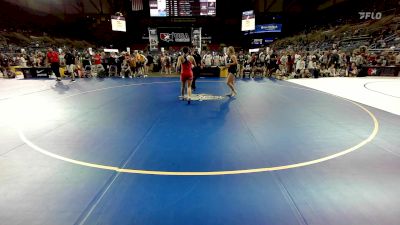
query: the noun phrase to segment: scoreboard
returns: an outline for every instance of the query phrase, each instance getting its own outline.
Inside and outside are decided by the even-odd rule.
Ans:
[[[181,17],[202,16],[216,16],[216,0],[149,0],[150,8],[150,16],[155,17]]]

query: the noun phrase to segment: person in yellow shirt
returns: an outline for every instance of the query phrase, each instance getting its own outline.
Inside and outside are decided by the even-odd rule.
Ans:
[[[133,77],[136,77],[137,65],[137,59],[135,53],[129,57],[129,65],[133,75]]]
[[[137,71],[139,76],[143,76],[145,77],[148,76],[144,74],[144,66],[147,62],[147,58],[141,53],[143,52],[137,52],[136,50],[135,54],[136,52],[136,63]]]

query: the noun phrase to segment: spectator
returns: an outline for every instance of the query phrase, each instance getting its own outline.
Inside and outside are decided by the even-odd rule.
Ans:
[[[313,77],[317,78],[316,71],[316,67],[317,67],[316,63],[316,59],[314,58],[312,58],[311,61],[309,61],[307,65],[308,73],[309,73],[311,77]]]
[[[162,52],[159,58],[160,72],[161,75],[163,72],[167,73],[166,70],[166,58],[165,53]]]
[[[164,61],[165,73],[168,75],[172,74],[171,73],[171,68],[172,64],[170,55],[167,52],[164,57]]]
[[[291,53],[288,53],[287,58],[286,68],[286,72],[289,74],[291,74],[293,70],[294,60],[294,58]]]
[[[108,55],[104,52],[102,52],[101,55],[101,63],[105,71],[105,75],[108,75],[108,71],[109,59]]]
[[[128,54],[127,52],[123,62],[121,66],[121,74],[122,78],[124,78],[128,76],[130,78],[131,78],[132,72],[129,64],[130,64],[129,52]]]
[[[26,60],[24,55],[20,55],[19,59],[19,63],[20,67],[27,67],[27,60]]]
[[[348,76],[357,76],[359,72],[359,71],[355,63],[353,62],[351,65],[351,66],[348,71]]]
[[[203,58],[204,64],[206,67],[211,67],[212,65],[212,60],[213,58],[210,52],[207,52],[207,54],[205,54]]]
[[[71,50],[68,50],[64,57],[65,59],[66,66],[67,70],[67,75],[68,73],[71,77],[71,81],[74,82],[75,80],[75,57],[72,53]]]
[[[94,64],[97,65],[101,64],[101,61],[102,57],[100,53],[98,52],[94,55],[93,60],[94,58]]]
[[[333,50],[331,55],[329,64],[334,66],[335,70],[336,69],[338,68],[340,64],[339,59],[339,53],[338,55],[337,50]]]
[[[66,64],[64,57],[65,57],[65,53],[64,52],[60,52],[62,53],[59,53],[59,56],[60,66],[65,66]]]
[[[220,66],[222,65],[222,61],[223,61],[225,60],[221,57],[220,56],[218,53],[214,53],[214,55],[212,59],[213,65],[216,66]]]
[[[147,58],[147,62],[145,66],[145,74],[149,74],[149,71],[152,70],[153,70],[154,59],[151,53],[148,53],[146,57]]]
[[[58,53],[51,48],[49,48],[47,54],[47,61],[50,65],[53,72],[56,76],[57,77],[56,79],[57,81],[61,81],[60,70],[60,64],[59,57]]]
[[[90,69],[91,61],[91,57],[88,51],[86,51],[82,57],[82,65],[83,69],[87,69],[86,68]]]
[[[139,76],[143,76],[145,77],[148,75],[145,75],[144,67],[147,63],[147,58],[141,53],[143,52],[140,52],[136,51],[135,54],[136,54],[137,62],[137,66],[138,74]],[[171,73],[171,71],[168,72]],[[171,61],[171,58],[170,59]]]
[[[355,62],[357,67],[359,68],[363,65],[365,64],[365,60],[361,54],[357,54],[355,58]]]

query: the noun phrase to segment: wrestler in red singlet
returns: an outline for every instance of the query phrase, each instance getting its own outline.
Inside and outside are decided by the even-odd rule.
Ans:
[[[186,59],[184,59],[184,61],[181,65],[181,80],[182,82],[186,82],[188,80],[193,80],[193,74],[192,67],[193,65],[190,60]],[[187,57],[186,55],[185,57]]]
[[[193,67],[196,63],[194,59],[190,54],[189,48],[184,46],[183,51],[183,55],[179,56],[177,66],[181,66],[181,96],[180,96],[182,100],[184,99],[185,89],[187,89],[187,99],[189,104],[190,104],[191,96],[191,86],[193,78],[193,73],[192,69]]]

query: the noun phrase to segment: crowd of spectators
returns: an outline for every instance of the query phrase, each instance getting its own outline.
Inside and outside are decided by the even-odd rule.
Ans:
[[[268,48],[263,49],[259,52],[250,54],[245,54],[239,53],[239,61],[241,69],[239,75],[242,76],[275,76],[281,78],[300,78],[326,76],[358,76],[364,68],[373,66],[376,67],[400,66],[400,57],[399,52],[391,51],[379,53],[369,52],[362,48],[358,51],[348,52],[343,51],[335,45],[329,50],[300,51],[288,50],[273,50]]]
[[[104,52],[104,49],[77,50],[73,49],[52,47],[47,49],[31,49],[27,50],[19,48],[14,52],[6,52],[0,53],[1,67],[1,72],[8,77],[14,77],[15,75],[9,68],[14,67],[22,68],[29,67],[51,67],[52,61],[58,63],[60,68],[64,68],[64,74],[68,76],[73,75],[77,77],[106,76],[134,77],[145,76],[151,73],[158,73],[161,75],[172,75],[177,73],[179,69],[176,66],[178,57],[182,52],[174,50],[154,52],[135,50],[131,52]],[[221,52],[204,51],[201,55],[202,61],[204,67],[219,66],[224,66],[226,56]],[[57,59],[53,59],[49,52],[56,54]],[[57,77],[57,72],[54,73]]]
[[[342,50],[339,45],[333,44],[329,50],[305,50],[283,49],[278,50],[270,48],[261,49],[257,52],[250,53],[242,50],[238,51],[238,76],[242,77],[267,76],[276,76],[282,78],[299,78],[325,76],[358,76],[363,67],[370,66],[400,66],[400,58],[399,51],[389,49],[377,52],[368,50],[364,46],[351,52]],[[80,51],[67,49],[58,50],[50,50],[44,51],[9,53],[0,53],[1,70],[2,76],[12,77],[16,76],[8,69],[12,66],[25,67],[52,67],[53,71],[62,67],[66,76],[74,75],[74,77],[109,76],[134,77],[145,76],[151,73],[159,73],[163,75],[175,74],[180,69],[176,67],[176,61],[181,52],[170,52],[166,51],[154,53],[139,51],[115,53],[107,53],[103,51],[93,50]],[[223,67],[227,57],[222,50],[218,52],[203,51],[200,55],[202,67]],[[49,52],[56,52],[57,59],[49,58]],[[59,63],[58,67],[51,66],[52,62]]]

